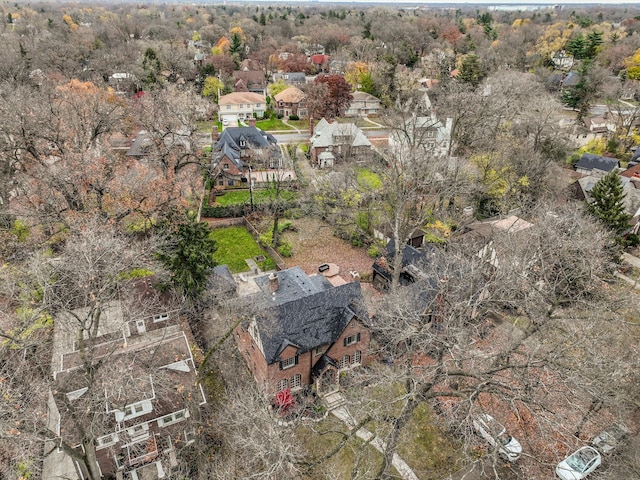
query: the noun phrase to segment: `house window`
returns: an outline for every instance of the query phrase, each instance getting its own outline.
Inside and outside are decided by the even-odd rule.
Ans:
[[[301,388],[301,375],[299,374],[295,374],[297,375],[292,376],[290,380],[290,386],[292,390],[298,389]]]
[[[133,438],[138,437],[148,432],[149,427],[147,423],[141,423],[143,424],[139,424],[127,429],[127,434],[131,437]]]
[[[167,313],[161,313],[163,314],[158,314],[153,316],[153,322],[158,322],[167,320],[169,318],[169,314]]]
[[[352,364],[360,364],[361,362],[361,351],[357,350],[356,350],[352,358]]]
[[[244,107],[244,104],[240,104],[239,107],[241,109],[245,108]]]
[[[340,360],[338,366],[340,370],[346,369],[349,367],[350,363],[350,356],[348,355],[344,355]]]
[[[226,108],[228,110],[232,109],[231,108],[231,105],[227,105]]]
[[[228,180],[228,186],[234,186],[234,181],[232,180]]]
[[[127,420],[138,417],[151,412],[152,410],[152,405],[150,400],[146,400],[144,401],[129,405],[125,407],[124,412],[117,410],[116,413],[116,421],[121,422],[119,421]]]
[[[261,108],[261,104],[259,103],[257,103],[256,106],[256,108],[260,109]]]
[[[158,427],[164,427],[164,426],[176,423],[185,419],[189,416],[188,410],[184,409],[164,416],[157,419]]]
[[[288,387],[288,380],[286,379],[282,379],[284,380],[280,380],[277,385],[277,391],[281,391],[287,389]]]
[[[293,367],[298,364],[298,357],[296,354],[296,356],[285,359],[280,362],[280,369],[283,370]]]
[[[360,333],[358,333],[344,338],[343,343],[344,347],[352,345],[360,341]]]
[[[188,430],[190,431],[185,431],[184,434],[186,444],[190,444],[194,442],[195,442],[196,435],[195,430]]]
[[[314,351],[314,355],[316,356],[324,354],[324,353],[326,350],[326,345],[319,345],[321,346],[315,347]]]
[[[246,147],[246,140],[240,140],[240,147]]]
[[[218,185],[220,186],[224,186],[224,181],[225,180],[221,179],[219,180],[218,181]]]
[[[96,449],[101,449],[114,444],[118,442],[119,438],[117,434],[116,433],[112,433],[101,437],[96,438]]]
[[[223,165],[223,169],[226,170],[230,169],[229,168],[229,164],[228,163],[224,163]]]

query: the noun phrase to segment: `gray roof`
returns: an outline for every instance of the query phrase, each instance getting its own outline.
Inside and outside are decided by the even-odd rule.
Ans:
[[[297,346],[299,354],[319,346],[333,343],[352,319],[356,317],[362,321],[368,322],[368,315],[363,306],[360,282],[354,282],[334,287],[322,276],[308,276],[298,267],[277,272],[278,288],[274,296],[269,293],[269,276],[259,277],[256,281],[265,294],[272,298],[265,301],[272,303],[256,321],[258,326],[266,360],[269,365],[279,360],[279,354],[289,345]]]
[[[314,128],[314,134],[310,140],[312,148],[325,147],[329,147],[334,145],[334,137],[352,137],[351,146],[355,147],[362,146],[372,146],[369,140],[355,124],[351,123],[340,123],[336,122],[330,123],[323,117]]]
[[[247,143],[245,148],[254,149],[266,149],[273,148],[276,152],[277,140],[272,135],[257,128],[249,125],[249,127],[228,127],[224,129],[214,147],[212,151],[212,157],[214,165],[218,163],[222,157],[226,155],[241,171],[243,167],[243,162],[239,159],[241,158],[242,142]],[[277,149],[278,154],[280,149]]]
[[[576,165],[576,169],[592,170],[595,169],[607,172],[610,172],[619,167],[619,161],[614,158],[597,155],[589,153],[584,153]]]
[[[566,77],[562,80],[562,86],[565,87],[572,87],[576,86],[580,83],[581,79],[581,75],[577,72],[572,72],[568,73]]]

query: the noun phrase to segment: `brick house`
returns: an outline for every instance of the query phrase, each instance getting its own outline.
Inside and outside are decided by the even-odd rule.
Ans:
[[[256,298],[264,301],[265,307],[253,319],[242,322],[236,329],[234,333],[238,347],[254,376],[259,387],[269,396],[288,388],[294,393],[314,385],[321,396],[339,389],[339,373],[367,363],[370,338],[368,326],[368,313],[364,307],[359,281],[334,286],[322,275],[307,276],[299,266],[256,278],[256,283],[261,291]]]
[[[275,107],[276,113],[285,117],[293,116],[306,117],[308,113],[306,106],[306,94],[296,87],[292,86],[275,95]]]
[[[251,92],[265,96],[267,87],[267,79],[263,70],[255,70],[243,69],[241,70],[237,70],[233,72],[234,90],[236,92]]]
[[[261,130],[254,126],[225,128],[218,138],[212,149],[212,162],[210,170],[215,187],[220,188],[237,187],[247,183],[249,168],[258,169],[273,169],[282,167],[282,153],[275,138],[270,134]]]
[[[311,160],[313,164],[321,168],[328,167],[332,167],[337,159],[353,159],[355,160],[366,157],[372,153],[372,145],[362,131],[352,123],[340,123],[336,122],[330,123],[323,117],[315,126],[313,135],[310,140],[310,148]]]
[[[170,478],[172,469],[178,465],[177,451],[195,441],[196,431],[192,419],[199,417],[199,408],[207,402],[199,382],[190,346],[193,342],[193,336],[180,321],[176,310],[164,310],[160,305],[154,313],[148,312],[145,316],[130,318],[126,307],[114,302],[103,309],[100,331],[92,344],[89,357],[94,365],[101,365],[92,372],[93,382],[87,381],[86,362],[87,350],[79,350],[76,336],[72,334],[74,321],[69,315],[57,318],[54,336],[54,354],[52,364],[55,387],[49,394],[48,409],[49,413],[48,424],[81,454],[89,449],[95,451],[95,460],[102,475],[107,478],[139,480]],[[87,478],[84,464],[74,461],[61,450],[51,454],[58,456],[48,460],[60,464],[66,464],[75,469],[75,477],[68,471],[64,478]],[[78,421],[86,413],[99,408],[104,411],[100,414],[89,414],[86,420]]]

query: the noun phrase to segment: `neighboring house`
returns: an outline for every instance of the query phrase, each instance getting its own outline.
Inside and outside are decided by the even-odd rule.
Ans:
[[[421,248],[424,243],[424,237],[426,232],[419,228],[416,228],[411,234],[408,239],[407,244],[415,248]],[[374,229],[374,238],[382,241],[388,243],[391,241],[392,233],[384,228],[379,227]]]
[[[365,92],[357,91],[352,94],[353,98],[350,105],[349,109],[345,112],[345,116],[355,116],[360,117],[379,114],[381,110],[381,103],[379,99],[372,95]]]
[[[292,86],[275,95],[275,109],[276,113],[285,117],[289,117],[293,115],[300,117],[306,117],[308,113],[306,106],[306,94],[296,87]]]
[[[259,118],[263,118],[266,108],[266,97],[260,94],[249,92],[236,92],[219,97],[218,104],[219,105],[218,116],[220,121],[225,122],[235,121],[238,119],[242,120],[255,117]]]
[[[255,305],[264,305],[253,318],[242,323],[234,330],[237,345],[261,390],[271,397],[280,391],[288,389],[296,393],[314,384],[319,395],[323,395],[339,389],[340,372],[368,363],[368,354],[370,335],[368,326],[369,316],[363,304],[360,282],[355,282],[334,286],[322,275],[309,276],[299,267],[288,269],[254,279],[260,290],[255,296]]]
[[[337,159],[357,159],[362,158],[368,155],[372,152],[372,145],[363,132],[352,123],[340,123],[336,122],[330,123],[323,117],[315,126],[313,135],[310,140],[310,146],[311,160],[313,164],[321,168],[333,166]]]
[[[607,173],[620,168],[619,161],[615,158],[597,155],[589,153],[584,153],[576,164],[575,168],[577,172],[585,175],[589,175],[596,171],[606,172]]]
[[[150,133],[144,130],[140,130],[135,138],[126,152],[127,156],[135,157],[141,159],[146,157],[154,152],[154,138]],[[164,144],[164,149],[180,149],[184,152],[192,152],[192,143],[190,133],[185,131],[167,134],[162,136],[158,133],[156,140],[161,148]]]
[[[445,125],[438,120],[434,113],[429,116],[413,116],[407,119],[403,127],[394,129],[389,136],[389,144],[392,149],[403,150],[403,149],[412,150],[416,148],[421,149],[434,156],[440,157],[448,155],[451,143],[452,123],[452,118],[447,118]]]
[[[310,56],[310,61],[316,69],[316,71],[326,73],[329,71],[330,56],[325,54],[315,54]]]
[[[560,70],[569,70],[573,67],[574,61],[574,57],[563,50],[561,50],[556,52],[551,56],[551,60],[554,65],[554,67]]]
[[[273,74],[273,79],[274,83],[281,79],[285,81],[289,85],[303,85],[307,83],[307,75],[303,72],[287,72],[283,73],[279,72]]]
[[[246,91],[256,93],[265,96],[267,88],[267,80],[263,70],[254,70],[245,69],[241,70],[237,70],[233,72],[234,86],[234,91]]]
[[[591,132],[598,134],[607,134],[610,132],[615,132],[616,126],[614,122],[610,119],[608,114],[605,111],[604,115],[585,118],[584,121],[585,127]]]
[[[114,73],[107,78],[109,87],[113,88],[118,95],[131,95],[141,90],[141,86],[140,83],[135,75],[128,73]]]
[[[214,145],[212,151],[211,175],[216,188],[237,187],[247,183],[248,179],[249,168],[266,168],[273,169],[282,167],[282,154],[276,139],[272,135],[261,130],[254,126],[246,127],[229,127],[225,128]]]
[[[405,286],[419,281],[428,279],[428,275],[425,271],[425,267],[429,264],[431,256],[436,254],[435,247],[429,248],[425,250],[419,250],[409,244],[405,244],[403,248],[401,270],[399,278],[400,285]],[[395,241],[391,239],[388,243],[382,256],[375,261],[372,267],[373,271],[372,281],[372,285],[379,290],[384,291],[388,290],[391,285],[394,271],[393,266],[395,254]]]
[[[54,337],[54,355],[52,365],[56,388],[49,393],[49,425],[71,443],[82,454],[87,431],[93,438],[98,466],[104,478],[140,480],[170,478],[172,469],[178,465],[175,451],[195,441],[195,426],[191,420],[206,401],[203,391],[197,380],[197,372],[191,352],[192,336],[183,330],[176,311],[157,310],[156,314],[127,320],[126,313],[119,304],[105,306],[101,319],[101,329],[91,351],[92,362],[99,365],[92,374],[95,381],[90,391],[85,369],[86,357],[77,348],[77,342],[72,325],[76,320],[69,315],[57,319]],[[69,457],[59,450],[56,458],[46,458],[60,465],[69,463]],[[78,417],[88,413],[90,423],[80,432],[77,422]],[[80,463],[73,461],[78,478],[86,478],[87,473]],[[92,413],[97,407],[104,410],[100,415]]]
[[[574,71],[570,71],[566,76],[563,76],[560,82],[560,88],[563,89],[570,88],[578,86],[582,79],[580,73]]]
[[[634,226],[631,233],[637,233],[640,226],[640,166],[637,165],[619,174],[625,196],[624,201],[625,211],[631,218],[629,222],[630,226]],[[605,176],[604,172],[595,169],[592,174],[581,178],[577,181],[581,194],[579,198],[591,203],[593,199],[591,192],[596,183]]]

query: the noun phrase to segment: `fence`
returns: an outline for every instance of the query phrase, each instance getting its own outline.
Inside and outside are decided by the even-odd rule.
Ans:
[[[278,252],[270,246],[261,244],[262,247],[266,250],[269,255],[274,261],[276,265],[278,270],[282,270],[286,269],[286,265],[284,259],[280,256]],[[241,217],[247,229],[252,235],[256,241],[256,242],[260,243],[260,234],[250,221],[245,217]]]

